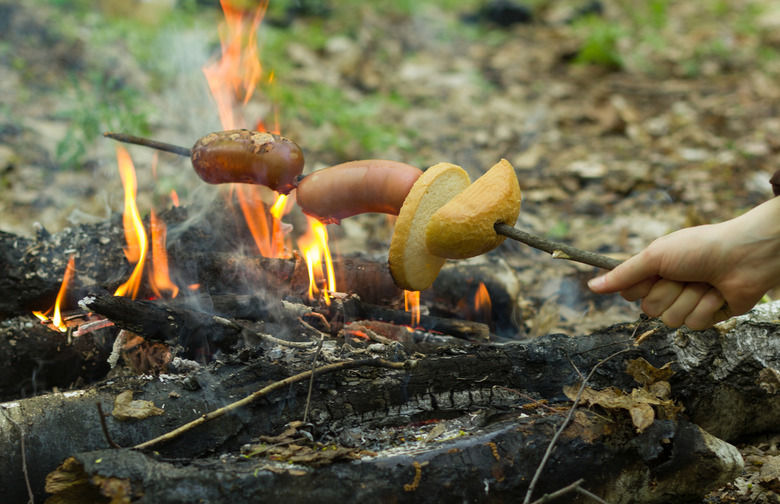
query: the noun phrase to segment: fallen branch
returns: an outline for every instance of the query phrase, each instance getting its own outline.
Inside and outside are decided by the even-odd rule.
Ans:
[[[174,430],[150,440],[136,445],[134,449],[145,449],[170,440],[203,424],[249,404],[262,397],[282,388],[314,376],[344,370],[366,367],[377,367],[391,369],[403,369],[412,370],[416,365],[416,361],[412,360],[401,362],[391,362],[381,359],[363,359],[354,361],[344,361],[327,365],[311,370],[300,373],[274,383],[257,391],[242,399],[226,406],[212,411]]]

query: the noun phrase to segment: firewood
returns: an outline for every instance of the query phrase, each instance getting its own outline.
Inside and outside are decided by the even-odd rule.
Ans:
[[[378,439],[373,428],[400,427],[425,420],[458,417],[465,412],[483,411],[480,421],[457,442],[440,451],[387,459],[390,468],[403,460],[407,469],[389,477],[395,488],[414,481],[413,461],[421,464],[422,477],[417,490],[449,491],[446,483],[434,486],[424,465],[456,447],[459,478],[475,486],[453,486],[467,494],[484,490],[484,477],[462,478],[488,467],[499,472],[486,476],[490,492],[519,491],[529,475],[496,460],[488,443],[496,443],[502,461],[538,461],[542,454],[530,455],[533,446],[543,451],[552,429],[563,419],[556,415],[524,419],[517,416],[518,398],[506,388],[555,404],[565,402],[564,387],[578,383],[582,373],[618,350],[627,349],[624,355],[603,364],[593,378],[592,388],[616,387],[628,391],[638,386],[625,371],[628,361],[642,357],[658,369],[671,362],[671,398],[681,403],[690,421],[726,441],[775,428],[780,404],[767,377],[772,369],[780,368],[780,330],[774,321],[780,306],[758,318],[742,317],[729,332],[672,330],[651,321],[612,327],[587,336],[548,335],[529,342],[477,345],[438,350],[418,360],[417,368],[407,371],[353,371],[318,377],[313,390],[310,415],[315,438],[349,440],[355,432],[367,440]],[[11,501],[27,499],[21,471],[18,431],[6,424],[6,415],[25,427],[30,477],[39,496],[45,475],[69,456],[106,447],[94,402],[108,406],[117,394],[131,388],[137,398],[151,401],[166,413],[135,422],[120,422],[112,417],[105,419],[114,442],[129,447],[153,438],[224,405],[228,396],[240,398],[283,378],[310,369],[313,350],[252,351],[242,359],[230,357],[178,377],[150,378],[119,378],[86,392],[37,397],[5,404],[0,419],[0,451],[6,471],[0,473],[0,484]],[[302,419],[308,385],[301,382],[200,427],[157,448],[162,457],[196,458],[212,452],[233,453],[257,436],[278,435],[287,423]],[[706,440],[724,456],[706,477],[697,477],[700,493],[720,477],[729,477],[738,465],[731,448],[698,433],[691,437],[681,432],[696,428],[680,420],[655,420],[642,436],[623,429],[624,452],[638,449],[633,459],[617,458],[612,462],[623,467],[640,467],[632,484],[640,491],[652,479],[647,471],[675,480],[682,467],[695,467],[706,454],[683,445]],[[554,457],[537,490],[552,491],[578,479],[582,470],[590,491],[608,483],[590,475],[605,459],[604,445],[583,442],[581,430],[555,453],[570,453],[575,466],[566,465],[567,456]],[[342,485],[363,477],[361,462],[351,474],[352,463],[331,465],[300,480],[302,489],[325,481],[336,472]],[[77,456],[76,461],[89,474],[95,467],[87,459],[146,456],[121,451]],[[286,469],[279,475],[262,469],[258,474],[271,493],[285,487]],[[340,349],[327,341],[322,356],[330,361],[338,358]],[[639,346],[632,338],[655,327],[656,331]],[[364,445],[353,440],[351,445],[377,450],[374,442]],[[211,467],[205,458],[201,467]]]

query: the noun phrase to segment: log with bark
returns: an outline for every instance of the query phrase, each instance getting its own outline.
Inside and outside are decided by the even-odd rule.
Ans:
[[[121,391],[133,390],[137,398],[151,401],[165,413],[140,420],[107,419],[107,430],[114,441],[125,448],[144,442],[282,378],[309,369],[315,351],[267,346],[252,354],[226,358],[180,376],[123,378],[82,393],[48,395],[3,405],[0,421],[0,451],[4,458],[0,484],[12,500],[26,500],[20,442],[23,431],[31,483],[40,497],[45,476],[70,457],[51,478],[49,488],[67,496],[61,478],[79,482],[80,490],[114,492],[120,485],[128,495],[143,495],[142,502],[180,502],[196,482],[204,495],[245,497],[253,490],[288,500],[326,501],[348,495],[364,495],[384,500],[434,502],[467,495],[478,501],[516,498],[523,493],[555,427],[563,421],[561,415],[536,404],[532,413],[523,407],[532,398],[566,406],[565,387],[578,384],[583,373],[616,352],[624,351],[601,365],[588,384],[596,390],[615,387],[628,392],[641,388],[626,372],[626,364],[641,357],[658,369],[669,363],[671,398],[685,406],[684,415],[656,419],[638,433],[630,413],[592,406],[593,414],[581,411],[563,435],[549,465],[543,470],[536,494],[553,491],[585,476],[585,487],[615,502],[684,502],[739,474],[742,461],[735,449],[712,435],[728,441],[775,428],[780,406],[776,376],[780,367],[780,326],[774,322],[780,309],[777,303],[752,316],[743,317],[728,332],[671,330],[652,321],[616,326],[585,336],[548,335],[533,341],[443,348],[416,358],[417,366],[407,370],[355,369],[317,377],[307,410],[307,382],[299,382],[153,448],[159,456],[125,450],[108,451],[95,403],[109,407]],[[410,358],[400,346],[355,348],[326,343],[320,355],[324,363],[361,358],[380,352],[392,361]],[[304,418],[305,409],[311,426],[285,438],[268,441]],[[344,460],[323,462],[323,446]],[[430,443],[410,444],[413,437],[430,438]],[[261,440],[281,451],[265,452]],[[295,459],[308,449],[309,458]],[[244,445],[251,451],[239,456]],[[210,453],[226,454],[216,460]]]

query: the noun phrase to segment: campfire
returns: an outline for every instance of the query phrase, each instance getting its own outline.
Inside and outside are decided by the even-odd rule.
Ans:
[[[502,160],[473,183],[461,168],[444,162],[422,171],[396,161],[366,159],[304,174],[303,147],[282,135],[278,117],[246,118],[243,107],[275,79],[260,61],[257,36],[267,3],[248,11],[224,1],[222,57],[203,69],[224,129],[203,135],[191,149],[114,132],[109,137],[189,156],[196,174],[219,187],[216,199],[181,206],[174,192],[167,208],[139,208],[135,170],[129,150],[117,144],[117,165],[124,189],[124,210],[110,219],[28,239],[1,232],[3,314],[0,430],[5,471],[0,478],[11,502],[51,495],[52,502],[172,502],[245,500],[261,494],[273,501],[332,502],[338,499],[413,502],[532,500],[559,497],[571,502],[666,502],[697,497],[741,474],[742,458],[729,441],[765,429],[777,412],[771,372],[777,336],[761,325],[773,312],[704,333],[672,330],[652,320],[633,321],[577,338],[557,334],[525,339],[514,270],[490,252],[508,237],[562,258],[610,270],[620,261],[550,241],[515,228],[520,206],[520,188],[512,165]],[[335,223],[363,212],[398,214],[387,256],[339,254]],[[738,401],[738,413],[712,418],[712,408],[731,408]],[[713,378],[714,359],[724,362]]]

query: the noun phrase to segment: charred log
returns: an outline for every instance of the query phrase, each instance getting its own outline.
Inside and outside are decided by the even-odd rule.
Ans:
[[[66,389],[77,387],[104,377],[109,368],[107,360],[116,330],[104,329],[75,338],[71,333],[55,331],[29,317],[17,317],[0,322],[0,402],[35,395],[54,388]]]
[[[503,420],[478,429],[456,439],[429,442],[399,453],[364,454],[356,463],[332,462],[317,468],[318,459],[312,456],[309,463],[295,463],[284,459],[225,457],[204,459],[191,463],[124,450],[105,450],[75,455],[47,478],[47,489],[65,504],[129,496],[135,502],[168,504],[198,501],[220,502],[237,499],[249,501],[261,494],[267,501],[295,503],[367,502],[432,503],[461,501],[474,502],[519,501],[556,427],[560,425],[561,417],[536,415]],[[741,473],[741,458],[737,449],[713,437],[686,421],[660,421],[640,436],[633,433],[630,426],[622,424],[609,434],[597,414],[582,412],[579,425],[567,430],[563,441],[557,446],[555,458],[537,487],[539,496],[583,478],[588,490],[615,504],[643,502],[688,502],[702,494],[702,480],[713,486],[730,481]],[[576,494],[566,496],[566,503],[593,502]],[[583,426],[592,430],[595,440],[578,432]],[[345,450],[337,445],[324,445],[321,451]],[[100,485],[88,483],[99,479]]]
[[[488,429],[506,415],[518,422],[517,409],[531,397],[555,402],[566,401],[562,388],[582,379],[573,365],[584,372],[620,349],[626,352],[602,365],[592,379],[593,388],[613,386],[629,390],[637,385],[625,371],[627,360],[642,357],[658,368],[670,362],[674,374],[670,379],[672,397],[683,402],[686,417],[711,433],[728,440],[774,428],[780,409],[780,395],[770,379],[780,366],[780,332],[773,320],[778,314],[766,312],[764,319],[744,318],[728,333],[675,331],[649,322],[617,326],[583,337],[552,335],[523,343],[483,345],[443,349],[419,360],[417,367],[410,371],[356,370],[317,377],[309,411],[315,439],[350,441],[359,448],[363,443],[355,440],[372,434],[367,429],[399,428],[434,419],[458,418],[469,412],[485,411],[490,419],[478,427]],[[117,444],[128,447],[150,439],[226,404],[226,397],[241,398],[279,378],[310,368],[313,351],[271,348],[247,362],[235,359],[209,365],[184,376],[159,379],[126,378],[80,394],[43,396],[4,406],[3,413],[26,428],[27,458],[37,460],[30,473],[39,492],[45,475],[68,456],[108,446],[99,428],[95,400],[109,405],[118,393],[131,388],[140,398],[152,401],[166,413],[134,422],[108,420],[108,428]],[[279,434],[287,423],[302,419],[308,387],[301,383],[249,405],[243,410],[208,423],[179,438],[154,448],[164,456],[189,459],[213,452],[229,453],[258,437]],[[19,435],[0,414],[0,448],[7,470],[0,475],[0,484],[14,500],[26,498],[21,476]],[[684,444],[636,448],[651,459],[665,460],[691,450]],[[366,350],[339,348],[326,344],[321,356],[329,362],[354,355],[366,355]],[[508,430],[521,437],[515,441],[503,440],[497,445],[526,442],[526,424],[521,421]],[[494,475],[488,482],[490,488],[521,484]],[[427,462],[432,456],[409,454],[409,464]],[[661,475],[658,469],[641,484],[652,485]],[[652,428],[668,433],[669,425],[656,420]],[[468,478],[475,485],[484,490],[484,481]],[[644,341],[636,346],[634,336],[642,333]],[[723,465],[724,474],[730,474],[734,466]],[[412,484],[412,473],[406,472],[406,483]],[[577,441],[584,452],[591,445]],[[385,352],[399,352],[388,345]],[[630,436],[627,443],[641,443]],[[684,423],[677,423],[675,429],[684,429]],[[475,433],[473,442],[483,440]]]

